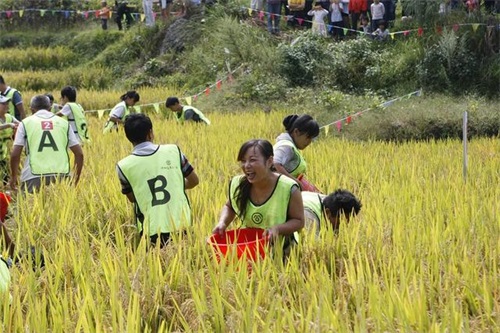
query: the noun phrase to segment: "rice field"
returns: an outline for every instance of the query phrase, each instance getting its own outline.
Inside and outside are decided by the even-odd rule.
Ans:
[[[256,263],[248,274],[245,263],[218,264],[206,242],[226,198],[229,178],[239,172],[236,156],[241,143],[251,138],[265,138],[271,141],[282,131],[281,121],[286,111],[220,113],[203,110],[212,122],[212,127],[181,125],[163,115],[152,115],[156,143],[177,143],[195,168],[200,178],[200,186],[188,191],[194,215],[192,233],[161,250],[146,251],[144,244],[137,242],[132,206],[121,193],[114,167],[116,162],[131,152],[132,147],[122,132],[101,136],[104,119],[89,117],[92,143],[84,147],[85,163],[80,184],[75,188],[62,183],[36,195],[16,198],[8,224],[20,252],[32,245],[44,252],[46,269],[33,270],[30,262],[24,261],[12,269],[11,302],[4,296],[0,305],[0,331],[17,332],[307,332],[491,332],[500,330],[500,167],[500,141],[496,139],[471,140],[469,148],[469,171],[466,183],[462,176],[462,145],[461,141],[417,142],[403,144],[345,141],[324,133],[303,152],[309,166],[308,178],[326,193],[340,187],[353,191],[363,202],[362,213],[334,235],[322,229],[319,239],[303,231],[300,246],[285,266],[271,258]]]

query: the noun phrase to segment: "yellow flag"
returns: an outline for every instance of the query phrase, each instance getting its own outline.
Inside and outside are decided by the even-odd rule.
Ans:
[[[156,113],[160,113],[160,107],[159,103],[156,103],[153,105]]]
[[[253,11],[251,8],[248,8],[248,12],[249,16],[251,16]]]
[[[394,33],[390,33],[391,39],[395,39],[395,34]]]
[[[98,112],[98,118],[101,119],[103,117],[105,110],[100,110],[96,111]]]
[[[327,125],[324,127],[325,135],[326,136],[327,136],[329,132],[329,125]]]
[[[145,18],[145,14],[140,14],[141,23],[142,22],[144,22]]]
[[[22,17],[23,17],[24,13],[24,10],[20,10],[19,12],[19,16]]]
[[[41,17],[45,17],[44,16],[46,12],[46,10],[41,10],[40,13]]]
[[[113,14],[113,11],[110,11],[109,14],[110,19],[111,18]]]
[[[192,101],[192,98],[193,97],[189,96],[185,98],[188,105],[191,105]]]
[[[474,32],[476,32],[479,26],[479,24],[473,24],[472,27]]]
[[[136,112],[137,113],[141,113],[141,107],[139,106],[134,106],[134,108]]]

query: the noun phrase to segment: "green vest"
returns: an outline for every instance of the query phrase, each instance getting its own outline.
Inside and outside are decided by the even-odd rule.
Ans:
[[[78,134],[82,142],[87,143],[90,141],[88,134],[88,128],[86,119],[84,113],[83,107],[79,104],[72,102],[68,103],[69,107],[70,106],[74,119],[75,120],[67,119],[70,121],[74,121],[76,126],[77,132],[76,130],[75,134]]]
[[[132,188],[138,209],[144,216],[143,221],[137,220],[139,231],[142,231],[144,225],[144,232],[150,236],[160,233],[167,233],[181,230],[191,225],[191,211],[189,201],[185,192],[185,186],[181,163],[181,152],[175,144],[159,145],[153,154],[144,156],[136,155],[130,155],[118,162],[118,166]]]
[[[47,119],[33,115],[22,120],[26,134],[31,172],[35,175],[56,174],[68,174],[70,170],[69,158],[67,150],[68,146],[68,141],[69,123],[64,119],[54,115]]]
[[[124,100],[116,105],[115,106],[111,111],[110,113],[112,114],[115,109],[121,106],[125,107],[125,111],[122,117],[118,119],[122,120],[125,119],[126,116],[130,114],[129,108]],[[103,133],[108,133],[113,129],[117,130],[118,128],[117,124],[112,121],[109,120],[105,123]]]
[[[8,143],[11,139],[13,134],[13,129],[11,128],[6,128],[8,129],[0,130],[0,160],[6,160],[9,154]],[[13,123],[14,118],[15,117],[10,114],[6,113],[8,114],[5,114],[5,121],[3,124]]]
[[[176,113],[177,117],[177,121],[182,124],[185,120],[185,113],[187,110],[191,110],[200,117],[200,118],[205,124],[210,125],[211,123],[209,119],[205,117],[203,113],[199,110],[191,106],[184,106],[183,105],[182,110],[180,113]]]
[[[323,205],[322,201],[325,196],[321,194],[313,192],[302,191],[301,193],[303,201],[304,209],[310,211],[315,214],[319,222],[321,219],[323,215]]]
[[[5,96],[5,97],[10,98],[9,108],[8,113],[13,116],[15,116],[15,107],[14,103],[13,98],[14,93],[18,91],[17,90],[13,88],[10,88]]]
[[[245,227],[252,228],[259,228],[266,229],[279,224],[285,223],[287,220],[289,203],[291,198],[291,191],[293,186],[298,184],[290,178],[283,175],[279,176],[276,186],[270,198],[264,203],[260,205],[256,205],[251,202],[251,200],[248,201],[245,216],[241,216],[236,200],[237,188],[244,176],[240,175],[232,178],[230,185],[230,202],[233,209],[240,219]]]
[[[291,170],[287,170],[287,172],[291,175],[296,178],[301,174],[305,173],[307,168],[307,164],[305,160],[300,152],[296,147],[294,143],[288,140],[281,140],[276,143],[274,147],[276,148],[282,146],[288,146],[292,148],[295,154],[299,159],[299,163],[295,169]]]
[[[3,297],[6,297],[6,295],[10,295],[9,291],[10,279],[10,273],[7,264],[4,260],[4,259],[0,257],[0,303],[3,303]]]

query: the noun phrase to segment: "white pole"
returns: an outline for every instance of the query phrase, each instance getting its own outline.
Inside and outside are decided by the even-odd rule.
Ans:
[[[467,179],[468,159],[468,148],[467,133],[468,115],[467,111],[464,111],[463,116],[463,175],[464,181],[465,183]]]

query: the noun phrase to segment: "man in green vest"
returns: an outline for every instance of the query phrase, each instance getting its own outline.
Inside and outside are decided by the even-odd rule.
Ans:
[[[338,231],[342,218],[348,223],[351,216],[358,214],[362,206],[361,202],[355,197],[357,196],[346,190],[338,189],[327,196],[319,193],[305,191],[301,192],[304,206],[305,226],[306,230],[315,230],[318,235],[320,228],[331,228],[334,232]],[[325,224],[326,220],[330,223],[330,227]]]
[[[24,119],[26,117],[23,103],[21,94],[15,89],[7,85],[2,75],[0,75],[0,95],[9,98],[11,103],[9,105],[9,113],[17,119],[20,120]]]
[[[67,148],[71,150],[74,155],[74,165],[73,184],[78,183],[83,165],[84,158],[82,149],[74,132],[70,130],[68,121],[50,112],[50,99],[44,95],[37,95],[32,98],[30,105],[33,115],[26,118],[19,124],[15,137],[10,159],[11,174],[10,183],[11,190],[17,190],[19,165],[22,151],[26,147],[26,157],[20,178],[22,190],[32,193],[40,189],[41,185],[47,185],[70,176],[70,163]]]
[[[177,121],[182,124],[185,121],[193,121],[197,123],[204,123],[210,126],[210,120],[204,116],[204,114],[199,110],[191,106],[185,106],[181,105],[177,97],[168,97],[166,101],[166,107],[175,113]]]
[[[130,202],[134,203],[135,213],[140,236],[148,236],[152,244],[166,245],[170,240],[172,234],[184,232],[191,226],[191,209],[185,190],[193,188],[199,184],[198,177],[193,168],[179,148],[173,144],[158,145],[153,143],[154,137],[151,119],[143,114],[131,114],[125,119],[124,128],[127,139],[132,143],[134,147],[131,155],[119,161],[116,168],[122,189],[122,193],[126,195]]]
[[[76,99],[77,95],[76,88],[71,86],[65,86],[61,91],[61,100],[63,107],[60,111],[56,114],[61,117],[66,116],[69,123],[71,129],[75,134],[80,143],[87,143],[90,141],[88,133],[88,127],[83,108],[80,104],[76,103]]]

